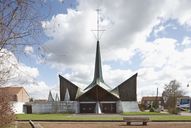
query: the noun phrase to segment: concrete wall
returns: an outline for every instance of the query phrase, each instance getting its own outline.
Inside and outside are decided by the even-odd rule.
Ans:
[[[39,103],[33,103],[32,106],[32,113],[66,113],[64,112],[69,113],[79,113],[79,102],[75,101],[58,101],[60,102],[55,102]],[[116,110],[117,108],[116,112],[118,113],[127,112],[139,112],[140,110],[139,111],[138,103],[135,101],[117,101],[116,104]]]
[[[138,105],[137,101],[121,101],[117,102],[117,113],[128,112],[139,112],[140,111]]]
[[[122,113],[123,111],[121,101],[117,101],[116,104],[116,112],[118,113]]]
[[[33,103],[32,106],[32,113],[63,113],[67,112],[72,113],[77,113],[77,102],[75,101],[53,101],[55,102],[39,103]]]

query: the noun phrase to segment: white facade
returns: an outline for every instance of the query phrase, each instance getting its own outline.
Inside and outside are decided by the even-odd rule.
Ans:
[[[24,113],[23,106],[25,103],[26,102],[11,102],[12,106],[12,108],[15,114],[23,114]]]
[[[117,103],[117,108],[116,106],[117,110],[117,113],[128,112],[139,112],[140,111],[138,105],[137,101],[120,101],[118,102]]]

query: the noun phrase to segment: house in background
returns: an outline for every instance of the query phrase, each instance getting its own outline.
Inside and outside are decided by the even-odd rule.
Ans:
[[[151,108],[154,102],[158,102],[159,106],[159,109],[163,110],[164,108],[164,101],[162,97],[161,96],[155,97],[157,96],[145,96],[147,97],[142,97],[141,104],[145,106],[144,107],[146,110]]]
[[[0,94],[6,94],[6,97],[7,95],[10,99],[10,104],[11,102],[13,106],[13,110],[16,114],[20,114],[25,112],[24,109],[24,104],[27,102],[29,102],[29,98],[30,98],[28,94],[24,88],[22,87],[17,87],[13,86],[15,87],[1,87],[0,90]]]

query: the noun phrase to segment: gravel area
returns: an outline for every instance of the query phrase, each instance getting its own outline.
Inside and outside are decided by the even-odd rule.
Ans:
[[[140,125],[142,124],[140,123],[134,123],[130,126],[127,126],[125,122],[66,122],[62,123],[50,122],[40,122],[40,125],[44,128],[191,128],[191,122],[149,122],[147,126]]]

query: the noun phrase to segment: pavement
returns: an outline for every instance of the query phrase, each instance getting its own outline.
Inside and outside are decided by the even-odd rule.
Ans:
[[[181,112],[180,115],[183,116],[191,116],[191,112]]]
[[[124,128],[190,128],[191,126],[191,122],[149,122],[148,125],[144,126],[143,127],[142,123],[134,123],[132,124],[133,125],[127,126],[125,122],[104,122],[106,123],[98,122],[69,122],[59,123],[61,122],[56,123],[55,121],[55,123],[49,122],[51,123],[45,122],[38,122],[43,126],[41,127],[48,128],[121,128],[119,127]]]

